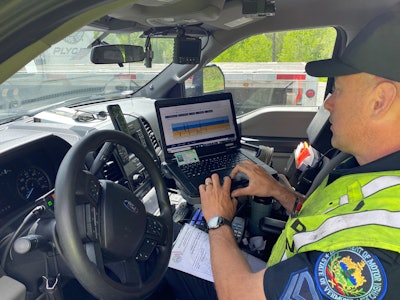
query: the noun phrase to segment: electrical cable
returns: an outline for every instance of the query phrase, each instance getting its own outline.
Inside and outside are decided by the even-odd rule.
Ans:
[[[41,205],[36,207],[32,210],[29,213],[24,219],[17,229],[16,230],[8,242],[3,253],[1,261],[1,266],[5,271],[5,265],[7,258],[8,255],[11,250],[13,243],[18,235],[20,234],[27,223],[34,217],[36,217],[46,210],[45,205]]]

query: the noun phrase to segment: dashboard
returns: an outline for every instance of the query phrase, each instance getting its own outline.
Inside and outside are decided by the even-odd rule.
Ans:
[[[71,145],[59,137],[49,134],[35,134],[26,139],[16,139],[13,143],[13,147],[1,151],[0,158],[0,225],[19,211],[34,204],[35,200],[53,189],[58,168],[63,158],[69,149]]]
[[[110,129],[116,128],[109,115],[103,119],[96,119],[89,121],[85,121],[72,117],[79,113],[79,109],[71,109],[63,108],[56,110],[40,113],[31,119],[22,120],[0,129],[1,138],[0,149],[0,226],[19,215],[32,208],[35,204],[35,200],[52,190],[54,187],[58,169],[64,157],[73,144],[93,130]],[[122,147],[117,147],[97,175],[99,179],[107,179],[124,185],[134,191],[137,197],[142,198],[151,190],[152,186],[149,176],[138,159],[133,155],[129,153]],[[151,125],[146,119],[134,111],[137,107],[133,108],[131,100],[123,101],[125,117],[128,127],[129,133],[146,148],[147,148],[155,161],[159,163],[160,148]],[[85,114],[89,111],[95,113],[107,111],[106,103],[83,108]],[[92,153],[92,157],[88,157],[88,165],[92,162],[97,153]]]

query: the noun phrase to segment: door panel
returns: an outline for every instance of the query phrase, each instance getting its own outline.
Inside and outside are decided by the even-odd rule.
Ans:
[[[279,172],[284,173],[288,161],[294,150],[300,142],[308,140],[307,133],[307,128],[318,110],[318,107],[282,107],[273,106],[260,109],[244,115],[238,118],[238,122],[242,137],[247,143],[255,145],[262,145],[274,148],[273,160],[273,167]]]

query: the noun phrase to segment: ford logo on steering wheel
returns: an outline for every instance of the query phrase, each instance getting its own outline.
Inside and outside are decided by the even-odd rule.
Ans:
[[[139,209],[130,201],[128,200],[124,200],[123,203],[125,207],[133,213],[137,214],[139,213]]]

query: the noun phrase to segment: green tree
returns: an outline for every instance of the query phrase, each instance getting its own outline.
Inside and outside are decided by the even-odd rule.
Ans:
[[[300,30],[283,32],[269,33],[253,36],[237,43],[219,55],[213,62],[268,62],[272,61],[287,62],[292,62],[307,61],[332,57],[331,56],[336,35],[336,31],[332,28],[325,28],[321,29]]]
[[[160,39],[155,39],[151,41],[152,47],[153,52],[154,50],[154,58],[153,62],[156,63],[169,63],[172,61],[174,40],[171,38],[158,38]]]
[[[331,57],[335,38],[336,36],[336,31],[332,28],[326,28],[322,29],[315,29],[295,31],[288,32],[283,39],[282,48],[281,52],[277,56],[279,62],[291,62],[308,61],[327,58]]]
[[[277,61],[277,55],[282,51],[283,43],[284,38],[287,33],[288,32],[274,32],[272,33],[266,33],[265,36],[269,39],[270,39],[272,44],[271,51],[271,61]]]
[[[271,61],[271,53],[272,41],[266,35],[262,34],[248,38],[237,43],[222,53],[212,61],[217,62],[260,62]]]

